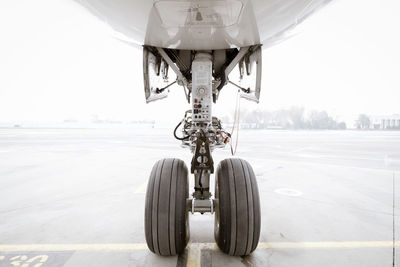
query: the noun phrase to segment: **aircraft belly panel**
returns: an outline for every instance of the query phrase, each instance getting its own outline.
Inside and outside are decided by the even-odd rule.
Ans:
[[[264,48],[286,39],[290,35],[290,31],[315,12],[329,3],[334,0],[259,0],[252,0],[254,8],[254,12],[256,18],[261,40]]]
[[[156,1],[150,14],[145,43],[147,45],[157,46],[167,48],[198,50],[220,49],[247,46],[260,43],[260,39],[251,1],[241,0],[188,1],[163,0]]]
[[[286,33],[297,25],[312,13],[332,0],[201,0],[112,0],[74,0],[86,7],[95,15],[107,23],[122,36],[124,40],[137,45],[148,45],[167,48],[199,50],[222,49],[262,44],[266,47],[286,38]]]

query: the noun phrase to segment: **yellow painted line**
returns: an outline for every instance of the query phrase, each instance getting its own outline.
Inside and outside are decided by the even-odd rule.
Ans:
[[[214,243],[189,243],[188,246],[188,254],[187,267],[200,267],[201,265],[201,251],[204,250],[217,250],[218,246]]]
[[[145,250],[149,247],[144,243],[112,243],[108,244],[103,244],[0,244],[0,251],[6,252],[17,251],[124,251]]]
[[[393,241],[345,241],[321,242],[315,241],[317,242],[259,242],[257,249],[336,249],[352,249],[361,248],[389,248],[393,247]],[[201,250],[205,249],[210,250],[218,250],[218,246],[214,243],[190,243],[188,246],[188,256],[187,267],[201,267]],[[395,247],[400,247],[400,241],[395,241]]]
[[[0,244],[0,252],[25,251],[111,251],[127,251],[148,250],[146,243],[107,243],[81,244],[76,244]],[[260,242],[257,249],[324,249],[347,248],[351,249],[362,248],[386,248],[393,247],[393,241],[334,241],[330,242],[320,241],[314,242]],[[188,262],[197,262],[200,256],[200,252],[205,249],[210,250],[218,250],[216,243],[188,243]],[[400,241],[395,241],[395,247],[400,247]]]
[[[386,248],[393,247],[393,241],[318,241],[314,242],[273,242],[259,243],[257,248],[262,249],[323,249],[346,248]],[[397,241],[394,243],[395,247],[400,247],[400,241]]]

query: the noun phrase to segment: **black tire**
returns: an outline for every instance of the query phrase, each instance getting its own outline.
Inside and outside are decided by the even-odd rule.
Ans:
[[[256,249],[259,241],[261,221],[260,204],[258,188],[256,178],[253,169],[247,161],[240,159],[224,159],[219,165],[216,173],[215,188],[215,198],[219,201],[215,213],[215,222],[214,231],[215,239],[219,247],[223,252],[233,256],[243,256],[248,255]]]
[[[147,245],[152,252],[163,256],[177,255],[183,252],[189,239],[189,234],[188,213],[186,207],[186,200],[188,197],[188,170],[185,163],[181,160],[177,159],[164,159],[157,162],[153,167],[147,187],[145,209],[145,234]]]

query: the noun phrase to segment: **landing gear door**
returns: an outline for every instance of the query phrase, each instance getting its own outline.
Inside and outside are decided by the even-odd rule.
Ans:
[[[261,50],[262,52],[261,46],[256,46],[251,48],[247,54],[240,60],[239,64],[239,80],[240,78],[239,85],[246,90],[241,90],[241,97],[251,101],[259,102],[261,86],[262,62],[262,55]]]
[[[143,63],[144,85],[145,95],[147,103],[165,98],[167,97],[169,92],[168,85],[168,65],[157,52],[153,51],[146,47],[143,47]]]

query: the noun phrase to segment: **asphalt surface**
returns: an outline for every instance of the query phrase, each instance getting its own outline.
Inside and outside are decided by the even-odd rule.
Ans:
[[[249,160],[257,176],[261,198],[262,220],[260,247],[251,255],[244,258],[226,256],[215,245],[213,235],[213,215],[190,215],[191,242],[184,254],[174,257],[159,257],[148,251],[145,242],[143,224],[145,191],[150,170],[157,160],[164,157],[183,158],[190,167],[191,152],[179,147],[179,142],[173,138],[170,130],[154,129],[136,129],[132,127],[115,129],[0,129],[0,266],[46,267],[51,266],[297,266],[393,266],[393,244],[397,249],[395,267],[400,265],[400,132],[342,131],[271,131],[251,130],[241,131],[237,156]],[[215,163],[231,155],[229,148],[213,152]]]

